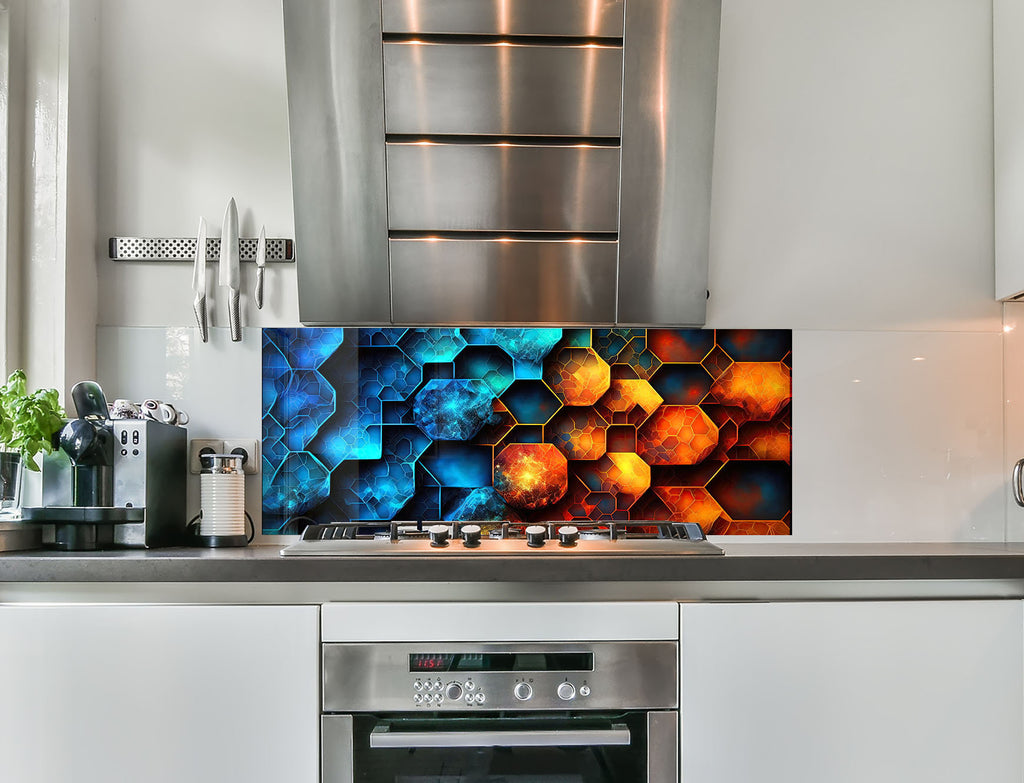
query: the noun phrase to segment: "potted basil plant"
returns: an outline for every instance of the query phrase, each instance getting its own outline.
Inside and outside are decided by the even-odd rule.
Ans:
[[[0,512],[17,513],[20,508],[20,495],[21,475],[25,468],[37,472],[41,469],[35,460],[38,455],[53,452],[54,435],[63,427],[65,413],[59,403],[57,390],[50,388],[28,392],[25,372],[19,369],[14,371],[0,390]]]

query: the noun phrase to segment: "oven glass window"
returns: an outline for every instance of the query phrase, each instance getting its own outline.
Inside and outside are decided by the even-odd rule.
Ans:
[[[356,716],[354,723],[353,771],[355,783],[643,783],[646,779],[646,714],[640,713],[597,715],[530,715],[426,719],[422,716]],[[440,738],[457,746],[435,747]],[[509,745],[500,744],[510,736]]]

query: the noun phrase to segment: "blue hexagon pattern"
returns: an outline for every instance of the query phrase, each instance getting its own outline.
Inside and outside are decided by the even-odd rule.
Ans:
[[[480,380],[447,379],[436,379],[428,382],[416,396],[414,404],[414,414],[417,425],[431,438],[437,440],[468,440],[474,437],[493,415],[492,403],[495,397],[489,386]]]

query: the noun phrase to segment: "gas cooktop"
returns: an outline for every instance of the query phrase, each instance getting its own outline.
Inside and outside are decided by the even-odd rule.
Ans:
[[[723,550],[707,541],[698,524],[643,520],[626,522],[549,522],[541,524],[528,524],[509,522],[392,522],[388,524],[357,522],[308,525],[303,533],[301,540],[280,550],[282,556],[466,556],[489,555],[496,556],[529,555],[541,556],[604,555],[723,555]]]

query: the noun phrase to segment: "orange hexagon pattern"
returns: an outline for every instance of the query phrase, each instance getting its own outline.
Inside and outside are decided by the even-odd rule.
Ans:
[[[512,444],[504,448],[494,459],[493,486],[513,508],[534,509],[553,504],[565,494],[568,484],[568,468],[565,456],[552,444]]]
[[[662,406],[638,430],[637,451],[650,465],[691,465],[699,463],[713,451],[718,443],[719,431],[715,424],[698,405]]]
[[[611,381],[609,389],[596,404],[596,409],[609,424],[627,424],[638,425],[645,421],[663,403],[663,399],[646,379],[616,379]]]
[[[654,488],[655,494],[663,501],[670,511],[674,520],[681,522],[693,522],[699,524],[704,532],[708,533],[723,514],[723,509],[709,492],[704,487],[686,487],[660,486]]]
[[[722,405],[740,407],[748,419],[767,421],[777,414],[791,398],[791,371],[781,362],[735,362],[712,385],[711,395]]]
[[[544,380],[566,406],[592,406],[608,390],[610,382],[610,367],[592,348],[576,347],[565,347],[555,354],[552,361],[546,364],[544,370]]]
[[[568,459],[577,460],[596,460],[605,454],[607,423],[594,411],[575,408],[565,408],[546,427],[546,440],[559,448]]]

